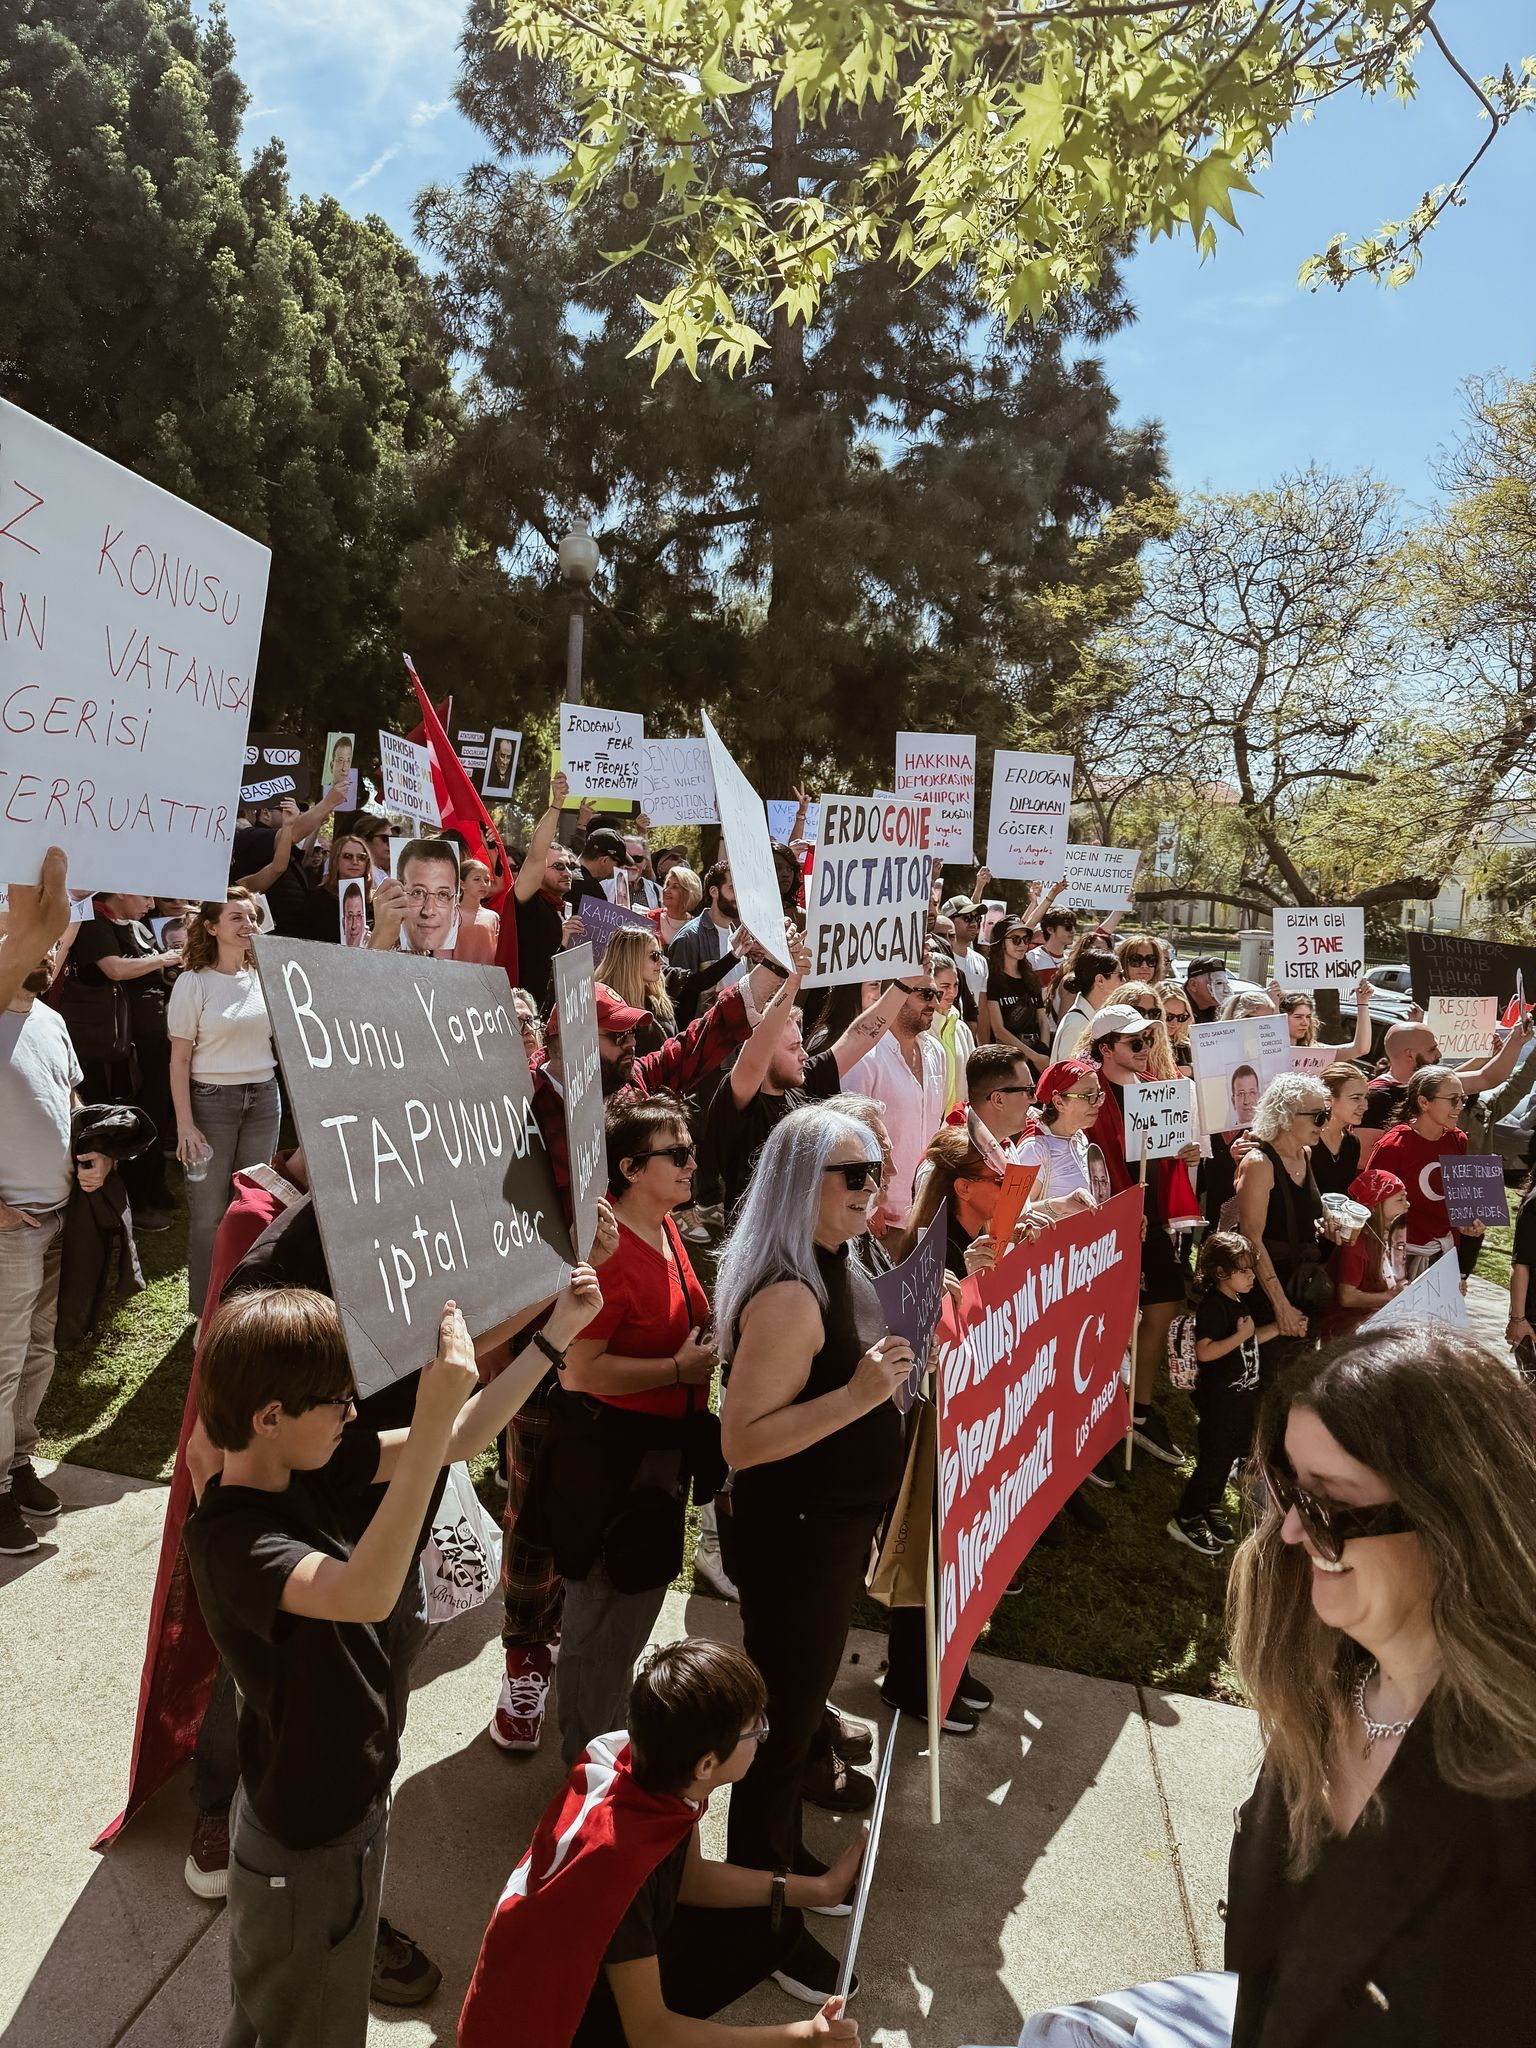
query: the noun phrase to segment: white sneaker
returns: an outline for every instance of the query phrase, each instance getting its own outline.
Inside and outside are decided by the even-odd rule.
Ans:
[[[693,1572],[696,1586],[700,1581],[725,1601],[739,1604],[740,1593],[724,1568],[718,1535],[708,1530],[701,1530],[694,1554]]]

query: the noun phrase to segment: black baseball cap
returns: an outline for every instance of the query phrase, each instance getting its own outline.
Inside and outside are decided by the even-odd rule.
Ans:
[[[588,834],[584,849],[585,855],[596,857],[611,857],[620,864],[629,865],[630,856],[624,841],[617,832],[607,828],[599,828]]]

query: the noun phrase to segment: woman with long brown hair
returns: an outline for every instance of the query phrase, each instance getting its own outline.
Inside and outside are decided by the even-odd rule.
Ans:
[[[304,908],[301,936],[312,940],[330,943],[341,943],[341,892],[348,883],[356,883],[362,888],[366,917],[371,921],[374,865],[372,851],[367,841],[356,833],[337,834],[330,847],[319,884],[309,892]]]

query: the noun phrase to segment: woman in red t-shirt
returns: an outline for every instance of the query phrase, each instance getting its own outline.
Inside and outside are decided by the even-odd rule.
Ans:
[[[1399,1177],[1407,1192],[1407,1279],[1414,1279],[1445,1251],[1459,1245],[1462,1239],[1476,1241],[1485,1231],[1481,1222],[1453,1228],[1445,1200],[1440,1164],[1443,1158],[1464,1156],[1469,1142],[1458,1124],[1466,1096],[1454,1069],[1439,1065],[1420,1068],[1410,1079],[1400,1121],[1385,1133],[1372,1151],[1370,1163]]]
[[[552,1406],[550,1439],[539,1468],[539,1515],[566,1583],[557,1693],[564,1760],[571,1766],[592,1737],[622,1727],[632,1672],[682,1558],[683,1505],[698,1457],[699,1415],[707,1419],[709,1386],[717,1360],[713,1344],[702,1340],[709,1302],[690,1265],[672,1212],[691,1201],[695,1152],[684,1113],[676,1099],[663,1095],[634,1100],[611,1116],[606,1137],[619,1244],[603,1266],[603,1308],[565,1353]],[[700,1492],[712,1496],[718,1477],[701,1475]]]

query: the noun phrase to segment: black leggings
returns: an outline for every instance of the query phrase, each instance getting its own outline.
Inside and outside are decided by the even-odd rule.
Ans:
[[[1243,1374],[1240,1354],[1201,1365],[1193,1397],[1198,1419],[1198,1458],[1176,1511],[1179,1519],[1192,1519],[1218,1507],[1234,1460],[1246,1456],[1251,1447],[1259,1399],[1259,1387],[1240,1388],[1236,1383]]]

